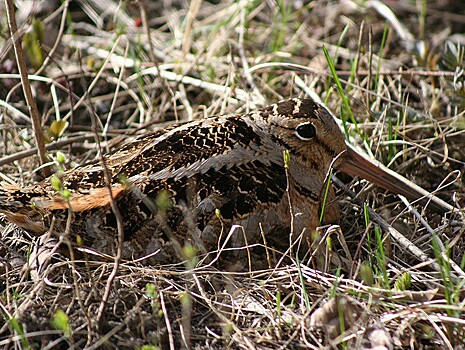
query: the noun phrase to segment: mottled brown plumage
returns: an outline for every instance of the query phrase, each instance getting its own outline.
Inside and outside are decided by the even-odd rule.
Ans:
[[[192,243],[204,253],[214,250],[221,245],[233,224],[241,225],[243,230],[235,230],[228,242],[229,246],[236,247],[261,241],[261,229],[266,236],[280,237],[285,242],[289,242],[292,220],[294,240],[303,233],[304,241],[319,224],[319,214],[325,180],[332,162],[347,151],[344,139],[332,115],[321,105],[309,99],[288,99],[248,114],[213,117],[183,124],[143,135],[104,157],[111,179],[112,194],[121,213],[124,225],[124,258],[138,258],[152,253],[150,262],[167,262],[180,255],[172,247],[174,240],[181,245]],[[56,236],[64,233],[68,216],[72,214],[70,232],[74,240],[78,234],[86,245],[106,253],[115,254],[117,233],[115,217],[110,207],[110,191],[106,184],[102,163],[98,161],[66,172],[60,176],[64,188],[72,192],[68,203],[53,189],[48,180],[26,188],[4,188],[0,190],[0,210],[8,219],[29,232],[40,235],[49,230],[53,218],[53,231]],[[337,206],[333,204],[326,208],[325,221],[336,222],[338,215]],[[290,152],[289,170],[285,170],[283,155],[285,150]],[[329,203],[334,194],[330,191]]]

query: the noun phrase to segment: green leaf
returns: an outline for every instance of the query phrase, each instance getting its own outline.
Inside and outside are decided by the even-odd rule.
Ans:
[[[78,245],[79,246],[83,246],[84,243],[82,237],[79,235],[77,235],[76,238],[76,242]]]
[[[63,120],[56,120],[55,122],[54,120],[49,128],[49,132],[51,136],[55,139],[57,139],[62,136],[63,132],[65,131],[69,124],[67,121]]]
[[[44,40],[44,26],[43,22],[35,18],[32,21],[32,28],[29,32],[24,35],[24,39],[23,41],[26,52],[34,68],[35,69],[39,69],[43,62],[45,58],[41,47]]]
[[[23,325],[15,318],[9,318],[9,320],[10,324],[17,334],[20,336],[22,344],[24,349],[30,349],[30,345],[29,344],[26,336],[24,330]]]
[[[173,204],[171,198],[170,193],[166,190],[164,190],[159,193],[158,194],[155,200],[155,203],[160,210],[165,211],[171,208]]]
[[[195,267],[198,262],[198,255],[197,257],[198,252],[198,248],[190,244],[186,244],[183,248],[183,252],[186,258],[189,263],[189,267],[193,268],[194,267]]]
[[[56,155],[56,159],[57,161],[60,165],[64,165],[66,162],[66,158],[65,154],[61,153],[63,152],[58,151]]]
[[[365,285],[369,286],[373,286],[374,284],[374,275],[373,270],[369,264],[368,263],[365,263],[361,266],[360,271],[360,275],[362,280]]]
[[[156,299],[157,297],[157,290],[155,284],[151,283],[147,283],[145,288],[146,290],[146,295],[151,299]]]
[[[62,190],[63,188],[62,182],[57,176],[53,175],[50,179],[50,182],[53,189],[58,192]]]
[[[69,202],[71,195],[71,191],[67,189],[63,189],[60,194],[61,194],[61,195],[65,200],[65,201]]]
[[[394,285],[394,289],[401,291],[404,291],[409,289],[411,285],[411,274],[409,273],[404,273],[395,281]]]
[[[284,165],[285,169],[289,169],[290,165],[290,154],[289,150],[284,150],[283,153]]]
[[[141,348],[141,350],[159,350],[160,348],[158,346],[152,345],[143,345]]]
[[[69,318],[67,314],[62,310],[58,309],[53,316],[51,322],[53,326],[54,327],[59,330],[63,331],[66,337],[70,337],[71,335],[71,328],[69,322]]]

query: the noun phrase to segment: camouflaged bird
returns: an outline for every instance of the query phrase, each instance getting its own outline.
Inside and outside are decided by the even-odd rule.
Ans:
[[[173,256],[180,257],[175,245],[184,246],[187,242],[198,247],[201,253],[213,252],[227,240],[230,248],[260,242],[262,236],[279,237],[287,243],[303,234],[304,243],[318,225],[325,181],[332,162],[350,172],[361,175],[390,188],[393,182],[372,174],[363,162],[349,155],[344,138],[333,117],[325,107],[309,99],[287,99],[249,114],[218,116],[182,124],[141,136],[117,150],[103,157],[111,179],[111,193],[106,183],[102,163],[98,161],[64,172],[60,177],[63,188],[71,192],[68,202],[53,189],[49,179],[27,188],[1,188],[0,193],[0,211],[7,219],[33,234],[40,235],[51,228],[55,235],[63,234],[70,214],[70,233],[74,240],[79,234],[84,244],[104,253],[116,254],[117,222],[110,205],[113,196],[121,214],[124,234],[123,257],[129,259],[150,255],[150,263],[161,263],[173,261]],[[334,195],[331,189],[327,203],[331,203],[325,210],[325,222],[337,222],[339,209],[332,201]],[[283,154],[286,150],[290,155],[289,167],[286,171]],[[243,229],[237,229],[228,237],[232,225],[239,225]]]

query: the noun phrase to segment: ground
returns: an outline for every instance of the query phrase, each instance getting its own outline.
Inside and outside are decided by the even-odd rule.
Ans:
[[[105,150],[113,149],[129,138],[182,121],[220,114],[242,112],[289,97],[319,96],[344,124],[348,141],[400,174],[458,208],[464,208],[465,191],[461,180],[465,162],[465,130],[464,45],[465,19],[461,1],[237,1],[233,2],[199,1],[17,1],[16,16],[23,43],[33,96],[41,119],[49,157],[55,161],[61,151],[69,168],[97,158],[96,134]],[[178,266],[148,266],[133,262],[101,261],[88,252],[77,257],[62,248],[36,266],[37,240],[0,217],[0,309],[0,348],[94,349],[237,348],[257,349],[302,348],[380,349],[465,349],[464,226],[461,214],[441,215],[416,204],[411,207],[395,195],[338,173],[335,184],[341,215],[339,226],[319,231],[323,238],[311,256],[301,260],[294,255],[276,253],[274,263],[261,270],[229,273],[214,266],[193,266],[193,261]],[[30,185],[41,178],[35,133],[21,83],[5,14],[0,20],[3,29],[0,43],[0,173],[2,184]],[[54,248],[39,248],[47,254]]]

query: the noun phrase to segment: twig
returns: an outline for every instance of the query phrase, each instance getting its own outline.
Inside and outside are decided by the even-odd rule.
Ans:
[[[40,75],[47,66],[49,62],[50,62],[58,47],[58,46],[61,42],[64,33],[68,12],[69,0],[65,0],[62,5],[63,9],[63,12],[60,24],[60,27],[54,44],[52,48],[48,53],[41,66],[36,72],[35,75]]]
[[[110,206],[116,220],[117,232],[117,250],[114,259],[114,265],[106,284],[104,293],[98,309],[96,320],[97,325],[101,326],[102,317],[109,298],[111,289],[113,282],[117,275],[122,257],[124,234],[123,220],[112,191],[112,181],[109,169],[106,164],[104,156],[102,152],[102,148],[98,131],[98,121],[95,113],[91,113],[92,125],[93,130],[98,152],[103,169],[106,186],[108,190],[110,198]],[[85,98],[90,99],[89,94],[91,87],[90,87],[81,99],[82,102]],[[103,71],[105,67],[105,63],[96,78],[97,79]],[[118,37],[113,48],[115,48],[121,37]],[[128,46],[126,46],[125,56],[127,54]],[[92,86],[96,83],[95,81],[90,85]]]
[[[128,325],[132,317],[141,310],[141,307],[147,300],[145,296],[141,296],[141,297],[137,302],[133,308],[129,311],[123,321],[118,323],[114,328],[93,344],[86,349],[91,350],[100,348],[106,343],[125,326]]]
[[[139,7],[143,30],[144,30],[147,37],[149,48],[148,54],[150,59],[152,62],[156,62],[156,58],[154,52],[155,52],[152,40],[150,29],[148,22],[147,13],[145,7],[145,3],[142,1],[136,1],[136,3]]]
[[[434,239],[439,246],[441,255],[443,259],[447,261],[451,266],[456,273],[457,273],[464,278],[465,274],[461,267],[454,262],[451,258],[447,256],[446,252],[446,248],[442,242],[439,238],[437,232],[431,228],[431,227],[415,208],[411,205],[405,197],[401,195],[398,195],[399,197],[406,206],[409,211],[416,217],[425,228],[433,241]]]
[[[164,65],[157,65],[157,66],[144,69],[126,79],[126,83],[130,83],[135,80],[139,79],[142,76],[149,75],[153,75],[160,78],[201,88],[215,93],[224,94],[231,96],[231,100],[237,102],[237,100],[244,101],[249,101],[251,108],[255,108],[257,103],[256,101],[250,100],[250,94],[243,89],[226,86],[208,82],[189,76],[179,74],[166,70]],[[85,43],[74,40],[68,44],[75,49],[84,49],[89,53],[108,60],[113,64],[119,66],[124,65],[132,68],[138,65],[139,61],[129,58],[124,58],[113,53],[114,50],[109,51],[89,46]],[[252,73],[253,68],[249,69]]]
[[[15,15],[14,6],[12,0],[5,0],[6,9],[7,9],[8,24],[18,67],[21,77],[21,81],[27,105],[31,116],[33,129],[37,145],[39,159],[40,165],[44,165],[47,161],[45,144],[41,124],[41,119],[38,112],[37,106],[33,97],[32,92],[27,73],[27,69],[23,51],[21,45],[22,39],[22,35],[18,35],[18,30]],[[46,176],[50,175],[50,167],[44,167],[43,172]]]
[[[248,84],[250,85],[253,92],[255,98],[253,100],[260,104],[265,104],[265,98],[260,91],[256,85],[253,77],[250,71],[248,62],[246,56],[244,45],[244,37],[246,30],[246,18],[245,20],[246,14],[246,9],[243,7],[241,10],[240,22],[240,26],[238,26],[239,36],[238,41],[238,45],[237,45],[243,68],[243,71]]]
[[[186,57],[189,52],[191,47],[192,39],[193,24],[202,3],[202,0],[194,0],[190,2],[189,9],[187,15],[187,21],[183,38],[182,46],[183,58],[184,62],[186,59]]]
[[[94,139],[95,135],[83,135],[81,136],[71,137],[45,145],[46,150],[50,150],[61,149],[63,146],[75,143],[84,141],[90,139]],[[22,151],[15,153],[11,155],[0,158],[0,166],[11,163],[18,160],[29,157],[33,155],[37,152],[37,148],[33,148],[31,149]]]
[[[421,261],[431,264],[434,270],[440,272],[441,268],[435,260],[431,258],[419,248],[411,241],[389,224],[377,213],[372,209],[368,207],[369,214],[371,219],[376,223],[386,232],[403,248],[410,252],[414,256]],[[344,183],[337,178],[338,177],[333,176],[332,179],[333,183],[338,187],[344,190],[359,206],[363,207],[363,201],[352,191],[347,188]],[[455,280],[456,276],[453,275]]]
[[[284,151],[283,155],[284,169],[286,177],[286,195],[289,207],[290,221],[289,247],[290,251],[289,251],[292,256],[292,249],[295,237],[294,224],[294,211],[290,194],[290,182],[289,171],[291,159],[290,160],[290,155],[289,151]]]
[[[174,342],[173,333],[171,325],[169,318],[169,316],[164,299],[163,294],[160,290],[159,296],[160,294],[160,304],[162,309],[165,322],[167,328],[170,350],[174,350],[175,348]]]

